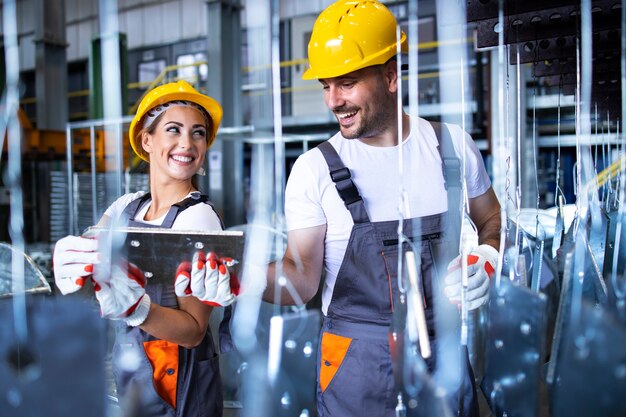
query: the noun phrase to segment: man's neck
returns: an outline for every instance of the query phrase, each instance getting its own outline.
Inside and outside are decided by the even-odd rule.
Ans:
[[[367,145],[379,147],[390,147],[397,146],[399,142],[398,135],[397,119],[394,119],[394,123],[390,125],[389,129],[384,130],[381,134],[373,137],[365,138],[360,138],[359,140]],[[410,120],[409,115],[403,112],[402,115],[402,128],[403,132],[402,137],[402,141],[406,140],[410,133]]]

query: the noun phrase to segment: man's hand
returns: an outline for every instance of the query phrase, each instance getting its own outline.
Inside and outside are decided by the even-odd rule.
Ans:
[[[78,291],[84,284],[86,278],[92,275],[94,268],[94,264],[99,263],[98,252],[98,240],[69,235],[59,240],[55,245],[53,257],[53,266],[56,285],[63,295]]]
[[[95,294],[100,304],[102,317],[114,320],[125,320],[129,326],[137,326],[143,323],[147,317],[150,307],[150,298],[145,292],[145,288],[146,280],[144,274],[133,264],[128,263],[120,265],[118,264],[112,265],[110,280],[98,282],[94,281]]]
[[[494,276],[498,258],[498,251],[491,246],[486,244],[482,244],[475,248],[467,257],[468,273],[467,310],[473,310],[487,303],[489,299],[489,279]],[[461,254],[448,264],[448,273],[445,279],[445,285],[444,292],[451,302],[457,303],[461,303],[462,279],[462,273]]]
[[[202,252],[197,252],[194,256],[191,264],[184,262],[179,265],[175,282],[175,291],[178,297],[194,296],[207,305],[216,306],[226,306],[231,304],[235,299],[239,292],[239,283],[235,275],[231,274],[228,267],[235,265],[237,261],[230,258],[219,258],[216,254],[211,252],[207,256]]]

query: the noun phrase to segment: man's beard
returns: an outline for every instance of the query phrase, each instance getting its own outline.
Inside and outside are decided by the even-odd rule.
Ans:
[[[379,111],[375,113],[368,118],[363,116],[362,110],[360,108],[358,125],[346,128],[339,124],[342,136],[347,139],[365,139],[377,136],[396,123],[396,102],[395,98],[387,94],[383,96],[379,94],[379,97],[385,97],[382,104],[377,107]],[[349,112],[351,111],[341,110],[343,112]]]

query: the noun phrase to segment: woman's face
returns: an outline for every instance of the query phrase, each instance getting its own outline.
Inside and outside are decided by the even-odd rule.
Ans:
[[[203,164],[207,148],[207,122],[199,110],[195,108],[186,106],[175,106],[167,110],[152,133],[144,133],[142,137],[142,146],[149,155],[151,170],[151,175],[162,175],[177,180],[189,180]]]

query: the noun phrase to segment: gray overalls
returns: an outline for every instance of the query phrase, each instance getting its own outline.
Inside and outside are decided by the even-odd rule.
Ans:
[[[317,393],[319,417],[374,416],[372,417],[395,416],[396,394],[401,387],[395,387],[389,337],[394,307],[398,307],[399,293],[397,281],[398,221],[371,222],[362,199],[346,168],[331,143],[325,142],[318,146],[326,159],[332,179],[354,222],[342,264],[339,270],[330,304],[322,326],[319,352]],[[433,312],[434,294],[441,291],[442,270],[457,253],[460,229],[460,217],[447,214],[448,212],[419,218],[420,230],[413,230],[413,219],[404,219],[403,230],[421,252],[421,284],[430,339],[435,341],[435,318]],[[449,207],[458,207],[460,200],[460,163],[454,151],[447,127],[442,130],[440,124],[432,124],[437,134],[448,196]],[[465,416],[477,415],[473,398],[474,389],[473,378],[469,374],[465,380],[470,398],[464,397]],[[458,410],[459,394],[448,400],[453,411]],[[409,415],[429,415],[418,407],[417,412],[409,410]],[[427,362],[430,372],[434,369],[435,359]],[[402,252],[410,249],[408,243]]]
[[[130,327],[119,321],[116,328],[116,338],[112,352],[113,369],[119,397],[124,400],[123,407],[133,415],[144,416],[193,417],[209,417],[222,416],[223,403],[221,381],[219,371],[219,358],[216,352],[210,330],[208,330],[201,344],[194,348],[187,349],[166,341],[155,338],[137,327]],[[125,208],[121,218],[131,227],[150,227],[171,228],[178,214],[190,206],[200,203],[210,204],[207,197],[193,192],[192,196],[172,206],[160,226],[154,226],[132,220],[143,205],[151,197],[149,193],[133,201]],[[174,285],[152,284],[146,287],[146,292],[150,297],[152,302],[165,307],[178,308]],[[134,357],[140,360],[139,366],[134,365],[128,369],[128,359]]]

